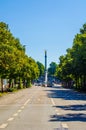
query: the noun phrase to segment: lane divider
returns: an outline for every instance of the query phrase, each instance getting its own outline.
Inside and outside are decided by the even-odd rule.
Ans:
[[[68,130],[68,125],[64,123],[61,123],[61,130]]]
[[[29,102],[30,100],[29,98],[18,111],[14,114],[12,114],[14,115],[7,120],[8,121],[13,121],[14,119],[15,116],[16,118],[21,111],[22,113],[22,111]],[[0,129],[3,129],[7,127],[8,125],[8,123],[4,123],[0,125]]]
[[[69,129],[67,124],[65,123],[61,123],[61,125],[59,129],[62,130],[68,130]],[[58,112],[58,109],[54,110],[58,113],[56,113],[58,117],[59,116],[62,114]],[[54,106],[56,105],[53,99],[51,97],[51,101]]]
[[[15,119],[12,117],[10,118],[6,121],[11,121]]]
[[[18,116],[18,113],[16,113],[12,116]]]
[[[56,105],[53,99],[51,97],[51,101],[54,106]]]
[[[55,111],[58,112],[57,108]]]
[[[24,109],[24,106],[22,106],[21,109]]]
[[[0,128],[4,129],[5,128],[8,126],[8,123],[2,123],[4,124],[0,125]]]
[[[60,113],[56,113],[58,115],[62,115]]]
[[[19,113],[23,110],[19,109],[18,112]]]
[[[30,100],[29,98],[24,104],[24,106],[26,106]]]

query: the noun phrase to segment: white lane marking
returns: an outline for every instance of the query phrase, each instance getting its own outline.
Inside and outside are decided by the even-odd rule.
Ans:
[[[61,126],[62,130],[68,130],[68,125],[64,123],[61,123]]]
[[[16,113],[12,116],[18,116],[18,113]]]
[[[12,117],[13,118],[10,118],[6,121],[11,121],[15,119]]]
[[[24,109],[24,106],[22,106],[21,109]]]
[[[51,97],[51,101],[53,105],[56,105],[53,99]]]
[[[0,128],[4,128],[3,129],[7,127],[8,123],[2,123],[4,124],[0,125]]]
[[[58,112],[57,108],[55,111]]]
[[[24,104],[24,106],[26,106],[30,100],[29,98]]]
[[[18,110],[18,114],[19,113],[23,110],[19,109],[21,110]]]
[[[23,107],[27,105],[30,100],[29,98],[24,104],[24,106],[22,106],[20,110],[18,110],[18,113],[15,113],[13,116],[17,116],[19,115],[17,114],[22,111],[21,109],[23,109],[25,108]],[[8,123],[4,123],[0,125],[0,128],[4,128],[3,129],[7,127],[8,125]],[[10,118],[6,121],[11,121],[15,119],[12,117]]]
[[[57,113],[57,115],[62,115],[59,113]]]

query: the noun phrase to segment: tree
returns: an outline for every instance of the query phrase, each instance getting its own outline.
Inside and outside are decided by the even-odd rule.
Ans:
[[[76,70],[74,71],[77,73],[74,73],[78,76],[76,80],[76,86],[80,86],[81,89],[86,89],[85,87],[86,85],[86,81],[85,83],[86,79],[86,66],[85,68],[86,64],[86,34],[77,34],[74,40],[73,47],[73,54],[72,54],[73,56],[73,60],[75,64],[74,63],[75,67]]]
[[[42,76],[44,73],[44,66],[41,62],[37,61],[37,63],[39,71],[39,76]]]
[[[86,86],[85,88],[86,84],[86,23],[85,25],[84,23],[83,28],[80,29],[80,34],[77,34],[74,39],[73,41],[73,45],[72,48],[68,49],[67,50],[67,54],[65,56],[61,56],[60,58],[60,62],[58,66],[57,72],[57,76],[59,76],[64,82],[64,84],[65,82],[67,87],[67,85],[68,84],[69,87],[70,85],[68,83],[70,82],[68,81],[73,81],[75,82],[75,86],[77,89],[81,89],[86,90]]]
[[[57,68],[57,64],[55,62],[51,62],[49,67],[48,70],[48,75],[53,76],[55,76],[56,68]]]
[[[5,78],[9,79],[9,88],[13,86],[12,83],[14,79],[15,83],[18,82],[19,82],[18,88],[21,88],[22,86],[22,81],[27,81],[27,85],[29,83],[30,86],[30,82],[31,83],[33,79],[37,79],[39,75],[39,71],[38,66],[34,59],[31,59],[33,58],[27,56],[25,53],[25,47],[21,44],[19,39],[14,37],[10,31],[7,24],[6,24],[2,22],[0,22],[0,77],[1,79]],[[2,86],[2,92],[3,90],[3,84]]]

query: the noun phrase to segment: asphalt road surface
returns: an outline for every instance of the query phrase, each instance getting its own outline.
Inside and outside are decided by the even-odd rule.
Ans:
[[[86,94],[81,94],[78,92],[68,89],[63,88],[59,85],[56,85],[52,87],[48,87],[34,86],[32,88],[24,89],[14,93],[9,93],[9,94],[2,97],[0,97],[0,129],[9,130],[86,130]]]

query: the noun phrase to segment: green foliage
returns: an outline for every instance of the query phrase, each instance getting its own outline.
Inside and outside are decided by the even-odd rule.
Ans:
[[[15,87],[11,87],[7,89],[7,92],[13,92],[17,90]]]
[[[51,61],[50,66],[48,69],[48,75],[53,76],[55,76],[56,70],[58,65],[54,62],[52,62]]]
[[[44,66],[41,62],[37,61],[37,63],[39,71],[39,76],[42,76],[44,73]]]
[[[16,84],[17,81],[19,81],[18,86],[18,88],[22,88],[22,84],[23,85],[27,87],[27,83],[28,85],[28,82],[31,87],[31,83],[34,79],[38,78],[39,74],[39,71],[38,66],[34,59],[31,59],[33,58],[27,56],[25,53],[25,47],[21,44],[19,39],[14,37],[10,31],[8,27],[8,25],[3,22],[0,22],[0,78],[8,78],[9,80],[9,90],[13,89],[12,84],[15,84],[13,83],[12,83],[12,79],[14,79]]]
[[[57,76],[59,76],[61,78],[64,84],[64,85],[72,87],[73,84],[72,83],[74,82],[77,89],[81,89],[86,90],[86,24],[84,24],[82,29],[80,29],[80,34],[77,34],[74,39],[73,41],[73,45],[72,48],[68,49],[67,50],[67,54],[65,56],[61,56],[60,58],[60,62],[57,69],[57,74],[56,72]]]

